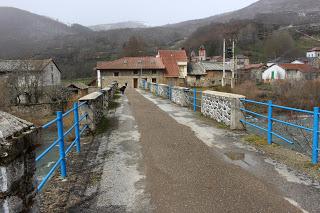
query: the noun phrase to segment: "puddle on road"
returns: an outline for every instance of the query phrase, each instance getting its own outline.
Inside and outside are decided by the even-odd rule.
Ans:
[[[245,158],[245,153],[237,152],[233,152],[231,151],[224,154],[231,160],[234,161],[244,160]]]

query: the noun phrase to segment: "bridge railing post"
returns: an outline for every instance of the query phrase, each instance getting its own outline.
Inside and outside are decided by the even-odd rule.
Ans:
[[[313,127],[313,137],[312,154],[312,164],[317,164],[318,162],[319,144],[319,107],[315,107],[314,110]]]
[[[193,90],[193,108],[194,112],[196,112],[197,106],[196,107],[197,101],[197,91],[195,87]]]
[[[267,138],[268,140],[268,144],[272,144],[272,138],[273,124],[272,119],[273,113],[273,109],[272,107],[273,103],[272,101],[268,101],[268,131],[267,135],[268,134]]]
[[[79,106],[77,102],[75,102],[74,105],[74,114],[73,112],[74,116],[75,134],[76,145],[76,149],[79,154],[81,149],[80,138],[80,132],[79,115]]]
[[[67,176],[66,167],[65,153],[64,142],[64,138],[63,121],[63,115],[61,111],[58,111],[57,114],[57,127],[58,133],[59,147],[59,151],[61,162],[60,167],[61,177],[64,178]]]

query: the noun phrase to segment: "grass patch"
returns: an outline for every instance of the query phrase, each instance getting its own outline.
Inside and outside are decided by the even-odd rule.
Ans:
[[[309,169],[311,169],[315,171],[320,171],[320,163],[316,164],[317,165],[314,165],[310,162],[308,162],[304,164],[304,168]]]
[[[106,117],[102,117],[102,118],[98,125],[97,124],[96,134],[101,134],[105,132],[108,128],[110,126],[109,121]]]
[[[121,94],[117,93],[113,96],[114,101],[115,100],[120,99],[121,98]]]
[[[118,108],[120,105],[120,103],[113,101],[111,101],[108,106],[109,111],[110,110]]]
[[[268,145],[268,144],[267,140],[263,137],[256,135],[252,135],[254,134],[246,136],[245,135],[244,139],[246,142],[257,145]]]
[[[221,129],[229,129],[229,126],[225,125],[227,124],[217,122],[217,127]]]

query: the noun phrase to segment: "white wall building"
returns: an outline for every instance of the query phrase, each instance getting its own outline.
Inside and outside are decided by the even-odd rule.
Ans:
[[[280,66],[278,65],[273,65],[267,69],[262,73],[262,77],[263,81],[278,80],[282,80],[286,78],[286,70]]]
[[[307,50],[306,57],[309,58],[320,58],[320,47],[316,47],[312,49],[308,51]]]
[[[265,81],[280,80],[286,79],[291,80],[312,80],[317,78],[320,74],[320,70],[313,67],[308,64],[296,64],[290,63],[292,64],[286,64],[274,65],[265,70],[262,75],[262,79]]]

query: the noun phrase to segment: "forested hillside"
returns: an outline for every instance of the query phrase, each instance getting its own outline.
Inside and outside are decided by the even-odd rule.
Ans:
[[[54,58],[62,70],[64,78],[85,77],[93,75],[93,70],[98,60],[111,60],[122,56],[149,55],[155,55],[159,48],[179,48],[184,47],[188,50],[196,50],[200,45],[204,44],[208,50],[209,55],[222,55],[222,38],[235,38],[237,42],[237,52],[250,56],[251,60],[257,62],[264,62],[268,60],[288,60],[295,57],[304,56],[305,50],[313,46],[320,46],[319,42],[304,35],[307,34],[317,38],[319,34],[320,14],[320,0],[262,0],[240,10],[207,18],[158,27],[146,28],[118,29],[96,32],[87,27],[77,24],[69,26],[53,19],[14,8],[0,7],[0,59],[33,58],[37,59]]]
[[[265,62],[269,60],[273,60],[280,61],[287,60],[289,61],[293,59],[305,56],[305,51],[311,47],[320,45],[320,43],[304,35],[308,35],[317,38],[320,34],[320,13],[308,13],[302,16],[294,12],[281,12],[283,13],[257,14],[254,19],[242,20],[233,20],[227,23],[213,23],[202,27],[195,31],[186,41],[183,45],[189,50],[194,50],[203,44],[206,46],[209,55],[221,55],[223,42],[222,42],[225,37],[229,46],[230,42],[231,38],[236,40],[236,50],[238,54],[244,54],[249,56],[253,62]]]

